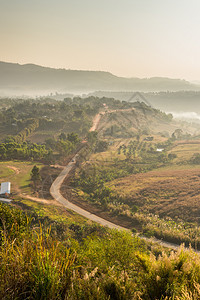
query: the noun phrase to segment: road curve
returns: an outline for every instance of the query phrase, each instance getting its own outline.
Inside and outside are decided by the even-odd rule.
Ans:
[[[68,209],[72,210],[77,213],[87,218],[104,226],[121,230],[129,230],[125,228],[108,221],[89,212],[70,202],[65,198],[61,195],[60,190],[62,184],[64,180],[75,166],[76,162],[76,159],[78,155],[77,153],[68,164],[62,171],[52,184],[50,188],[50,192],[53,198],[62,204],[62,205]]]

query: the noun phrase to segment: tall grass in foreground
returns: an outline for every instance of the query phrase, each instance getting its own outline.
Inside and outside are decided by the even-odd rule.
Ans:
[[[2,300],[19,299],[31,299],[48,300],[61,299],[80,300],[95,299],[99,300],[104,299],[116,300],[143,299],[147,300],[164,299],[173,299],[177,300],[184,299],[200,299],[200,259],[199,255],[189,250],[182,248],[176,253],[172,252],[168,256],[165,252],[157,258],[154,256],[139,250],[125,233],[114,233],[113,237],[109,235],[109,239],[89,238],[81,245],[76,244],[75,247],[79,247],[77,254],[68,247],[69,243],[54,241],[50,236],[50,231],[44,232],[41,229],[38,233],[34,231],[27,236],[19,245],[16,240],[3,239],[0,255],[0,294]]]
[[[106,230],[98,235],[98,231],[93,232],[86,237],[75,240],[70,233],[68,238],[64,237],[58,241],[54,232],[44,226],[32,227],[29,217],[12,208],[0,205],[0,300],[107,300],[196,300],[200,299],[200,255],[181,246],[177,252],[169,251],[162,253],[154,250],[155,255],[147,248],[144,242],[128,233],[111,230]]]
[[[44,234],[40,228],[39,234],[35,231],[29,233],[22,242],[18,243],[16,239],[13,240],[3,236],[3,240],[0,253],[0,291],[1,299],[59,299],[56,295],[62,295],[68,287],[67,286],[70,282],[70,275],[69,271],[74,262],[75,256],[66,246],[64,243],[60,243],[54,240],[50,237],[49,230]]]

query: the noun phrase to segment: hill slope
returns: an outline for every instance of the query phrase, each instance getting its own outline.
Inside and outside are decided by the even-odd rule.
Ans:
[[[158,77],[141,79],[137,78],[128,78],[118,77],[108,72],[96,71],[88,71],[72,70],[48,68],[32,64],[28,64],[22,65],[14,63],[0,62],[0,92],[9,95],[16,94],[20,95],[24,93],[29,94],[33,93],[35,94],[51,92],[68,92],[66,91],[75,92],[87,92],[97,90],[109,90],[113,91],[117,90],[128,91],[140,90],[140,91],[181,90],[195,90],[200,89],[200,86],[192,84],[184,80],[177,79],[161,78]]]
[[[163,111],[170,112],[193,112],[200,113],[200,91],[186,91],[174,91],[168,92],[170,91],[154,92],[142,92],[141,95],[154,107]],[[97,97],[105,97],[114,98],[118,100],[125,101],[129,101],[133,97],[134,93],[129,91],[99,91],[89,94],[89,95]],[[137,101],[135,100],[143,101],[143,100],[139,95],[130,101]]]

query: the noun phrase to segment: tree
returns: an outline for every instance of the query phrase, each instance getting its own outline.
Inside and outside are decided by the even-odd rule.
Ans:
[[[99,134],[95,131],[91,131],[93,132],[89,132],[87,135],[87,139],[89,143],[93,145],[94,144],[96,143],[97,139],[97,134]]]
[[[177,159],[177,155],[174,153],[169,153],[168,155],[168,159],[171,160],[175,159],[176,157]]]
[[[66,140],[67,138],[65,134],[65,133],[62,132],[59,136],[59,139],[62,140]]]
[[[194,164],[198,164],[196,165],[200,164],[200,153],[194,153],[191,159],[190,158],[190,163]]]
[[[181,139],[183,135],[183,133],[182,129],[177,129],[173,132],[172,137],[173,140],[180,139]]]
[[[99,140],[96,145],[95,152],[102,152],[107,150],[108,148],[108,142],[103,140]]]
[[[67,135],[67,140],[74,144],[76,144],[80,142],[80,140],[78,136],[78,134],[77,134],[73,132]]]
[[[36,190],[36,188],[37,184],[41,181],[41,177],[40,174],[39,169],[36,165],[32,168],[31,173],[31,179],[33,182],[34,186],[34,190]]]
[[[56,140],[53,138],[49,138],[45,140],[46,148],[49,149],[53,149],[54,150],[56,146]]]
[[[58,142],[57,140],[56,147],[57,151],[61,154],[59,155],[65,156],[69,154],[74,148],[74,145],[69,141],[68,140],[64,141],[65,140],[59,140]]]
[[[76,118],[80,118],[83,117],[83,110],[78,109],[80,110],[76,110],[74,111],[74,115]]]

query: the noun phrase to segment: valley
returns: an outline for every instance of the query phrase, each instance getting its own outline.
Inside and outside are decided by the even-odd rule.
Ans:
[[[136,1],[97,1],[92,0],[78,1],[39,1],[33,0],[3,1],[0,6],[0,39],[1,43],[0,72],[0,300],[200,300],[200,63],[199,54],[200,2],[196,0],[186,1]]]
[[[198,162],[193,162],[200,146],[197,127],[191,124],[181,123],[173,120],[171,116],[149,107],[143,103],[121,103],[112,99],[99,99],[89,98],[84,100],[84,105],[93,105],[93,111],[101,110],[95,117],[90,117],[93,124],[90,130],[90,142],[82,145],[77,155],[73,159],[73,146],[67,160],[63,151],[55,146],[57,142],[49,137],[53,134],[49,132],[47,150],[53,146],[51,154],[47,154],[51,161],[66,165],[72,158],[70,172],[61,187],[62,195],[71,202],[89,211],[89,214],[84,213],[90,220],[93,213],[121,226],[146,235],[164,239],[169,242],[191,244],[198,248],[198,239],[193,240],[193,236],[199,222],[199,202],[198,187],[199,169]],[[47,203],[54,205],[56,203],[52,200],[52,192],[49,193],[50,187],[60,172],[59,168],[53,166],[49,167],[40,165],[42,180],[34,192],[27,175],[26,180],[27,184],[19,185],[19,179],[14,179],[13,189],[14,195],[25,196],[28,200],[41,199],[49,199]],[[39,127],[27,138],[31,141],[42,133],[43,138],[46,137],[45,131]],[[56,103],[52,105],[45,102],[43,106],[47,115],[53,117],[51,110],[55,111]],[[15,163],[10,168],[7,164],[8,172],[15,171],[15,176],[22,178],[21,167],[17,169],[15,165],[20,163]],[[98,132],[98,139],[102,140],[100,149],[97,148],[98,142],[96,132]],[[97,101],[99,108],[95,108],[93,101]],[[62,134],[62,128],[53,135]],[[34,163],[28,163],[30,171]],[[5,176],[4,180],[10,180],[10,176]],[[75,103],[81,103],[79,99],[75,99]],[[174,226],[181,229],[174,230]],[[70,99],[66,103],[72,103]],[[79,112],[80,118],[83,113]],[[147,136],[151,136],[150,141]],[[24,167],[28,164],[24,162]],[[59,193],[60,185],[57,189]],[[77,207],[75,211],[80,211]],[[161,152],[156,151],[160,148]]]
[[[33,246],[37,247],[38,243],[42,243],[43,251],[47,254],[42,254],[44,261],[54,247],[54,243],[60,243],[60,250],[53,250],[54,256],[48,266],[53,265],[55,261],[61,260],[62,248],[66,242],[71,254],[69,275],[80,263],[88,275],[98,266],[100,275],[95,274],[96,286],[101,294],[99,299],[107,299],[111,292],[107,291],[107,284],[103,278],[111,280],[110,273],[105,270],[113,266],[114,270],[112,284],[119,285],[119,292],[128,300],[134,292],[136,299],[143,299],[138,295],[143,295],[144,299],[151,299],[152,295],[163,295],[161,291],[148,288],[148,284],[152,283],[151,278],[145,279],[145,289],[141,287],[142,277],[154,271],[156,276],[161,272],[154,270],[154,258],[158,268],[161,260],[163,263],[167,254],[168,263],[173,265],[174,258],[179,264],[183,253],[188,264],[195,254],[192,249],[178,248],[183,242],[187,248],[191,245],[197,253],[200,248],[199,216],[200,146],[199,136],[200,128],[196,125],[184,123],[173,120],[172,116],[152,108],[143,103],[122,103],[113,99],[88,98],[84,100],[78,99],[64,101],[67,106],[63,114],[64,102],[36,103],[41,115],[34,114],[34,123],[31,113],[35,101],[16,103],[4,111],[0,149],[1,160],[0,167],[0,177],[2,181],[11,181],[12,189],[10,209],[0,203],[0,215],[5,221],[5,216],[11,214],[10,221],[14,217],[18,223],[18,212],[23,219],[23,210],[31,218],[28,222],[36,229],[30,231],[24,227],[25,221],[19,223],[25,235],[24,243],[32,234]],[[77,271],[72,284],[78,284],[76,293],[86,293],[83,279]],[[24,125],[6,138],[11,122]],[[119,272],[124,279],[124,267],[129,277],[126,284],[118,280]],[[33,180],[32,171],[35,165],[40,173],[38,179]],[[7,226],[12,244],[12,233],[15,238],[20,234]],[[70,286],[66,291],[74,300],[74,289]],[[147,271],[143,265],[146,258],[152,271]],[[21,250],[21,254],[29,265],[30,258]],[[139,281],[134,281],[135,271],[139,270]],[[87,123],[88,129],[84,131],[79,128]],[[44,129],[47,114],[49,126]],[[21,105],[26,108],[25,113],[21,114]],[[29,129],[30,124],[39,124],[32,129]],[[96,257],[99,250],[101,251],[101,259]],[[91,293],[91,279],[87,291]],[[195,268],[198,264],[197,256],[195,256]],[[110,251],[115,248],[112,260]],[[55,122],[56,128],[50,126],[51,122]],[[46,294],[51,295],[53,286]],[[17,238],[17,248],[21,245]],[[71,259],[73,255],[77,256],[76,260]],[[8,260],[4,257],[2,265]],[[103,266],[100,264],[103,254]],[[13,120],[9,119],[12,111]],[[0,290],[6,286],[5,281]],[[70,125],[74,132],[69,131]],[[18,265],[18,255],[15,251]],[[134,271],[129,267],[134,265]],[[12,160],[6,159],[12,156]],[[45,112],[40,111],[45,108]]]

